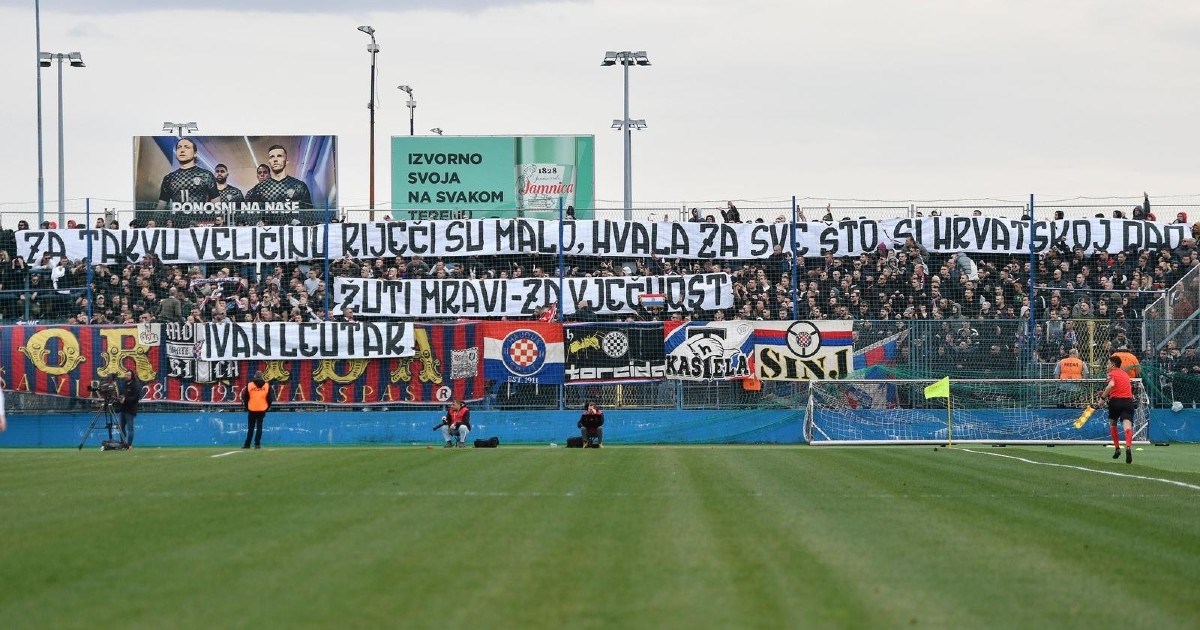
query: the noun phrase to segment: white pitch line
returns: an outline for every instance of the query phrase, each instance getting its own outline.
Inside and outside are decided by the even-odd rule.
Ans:
[[[1032,464],[1039,465],[1066,468],[1112,476],[1151,481],[1169,484],[1192,490],[1200,491],[1200,486],[1179,481],[1168,479],[1137,475],[1094,469],[1080,466],[1046,462],[1041,462],[1011,455],[967,449],[960,449],[963,451],[978,454],[987,455],[1010,459]]]
[[[231,451],[210,456],[212,458],[217,458],[235,454],[241,453],[241,450],[234,450],[236,451]]]

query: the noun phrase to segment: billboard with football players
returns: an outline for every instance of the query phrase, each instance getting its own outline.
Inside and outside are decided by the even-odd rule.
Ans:
[[[134,140],[134,194],[139,225],[186,227],[197,225],[283,225],[299,221],[306,224],[323,223],[327,210],[337,207],[337,145],[335,136],[136,136]]]

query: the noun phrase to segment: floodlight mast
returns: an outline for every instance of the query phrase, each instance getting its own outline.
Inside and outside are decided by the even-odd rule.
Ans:
[[[631,133],[634,128],[639,130],[647,128],[645,119],[631,120],[629,110],[629,67],[633,65],[642,66],[647,66],[651,65],[645,51],[607,51],[602,62],[601,66],[611,66],[619,64],[623,66],[624,82],[624,116],[622,120],[613,120],[612,129],[622,129],[624,142],[624,220],[632,220],[632,166]]]
[[[397,88],[405,93],[409,96],[406,106],[408,107],[410,114],[410,136],[415,136],[415,129],[414,116],[416,104],[417,104],[413,96],[413,89],[409,86],[405,85],[401,85]]]
[[[197,123],[193,121],[189,122],[177,122],[164,121],[162,130],[165,132],[170,132],[175,134],[181,138],[187,133],[194,133],[198,132],[198,127]]]
[[[374,222],[375,216],[375,122],[376,100],[376,56],[380,49],[376,41],[374,28],[368,25],[358,26],[358,30],[366,34],[372,39],[366,50],[371,54],[370,77],[370,99],[368,105],[369,113],[369,206],[370,210],[369,219]]]
[[[50,66],[56,61],[58,65],[58,174],[59,181],[58,192],[58,222],[60,226],[65,225],[65,169],[64,132],[63,66],[66,61],[71,67],[78,68],[86,67],[80,52],[52,53],[39,51],[39,76],[41,68]],[[39,219],[43,219],[44,213],[39,205]]]

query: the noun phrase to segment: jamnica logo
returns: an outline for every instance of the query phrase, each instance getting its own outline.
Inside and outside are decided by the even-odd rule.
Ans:
[[[522,194],[529,195],[550,195],[573,194],[575,191],[575,184],[566,183],[546,184],[537,183],[531,180],[526,180]]]

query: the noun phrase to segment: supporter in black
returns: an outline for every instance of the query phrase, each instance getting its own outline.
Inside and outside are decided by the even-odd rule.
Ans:
[[[603,448],[603,434],[604,414],[594,402],[587,402],[577,426],[580,430],[584,448]]]
[[[118,388],[120,397],[119,407],[120,417],[119,421],[120,429],[125,441],[125,449],[132,449],[134,445],[135,425],[138,408],[142,393],[142,384],[133,372],[129,372]]]
[[[729,223],[738,223],[742,222],[739,211],[731,201],[727,201],[727,208],[721,211],[724,222]]]
[[[580,299],[576,306],[575,312],[569,317],[573,321],[587,322],[590,321],[598,321],[599,319],[596,309],[587,299]]]

